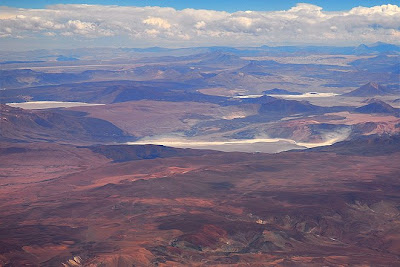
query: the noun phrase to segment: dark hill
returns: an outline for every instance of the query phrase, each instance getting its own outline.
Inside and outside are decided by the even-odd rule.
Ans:
[[[239,69],[239,72],[242,72],[248,74],[264,76],[272,75],[268,73],[263,65],[256,61],[251,61],[250,63]]]
[[[371,52],[370,48],[366,45],[364,44],[362,44],[360,45],[355,48],[354,49],[354,53],[357,54],[366,54],[371,53]]]
[[[385,101],[378,100],[374,100],[374,101],[366,105],[355,109],[356,112],[361,113],[369,114],[374,113],[378,113],[391,114],[396,115],[400,113],[399,110],[384,102]]]
[[[123,162],[137,160],[150,159],[161,158],[176,157],[199,156],[220,153],[222,152],[207,150],[202,150],[186,149],[176,148],[159,145],[98,145],[96,146],[92,146],[86,147],[93,151],[93,152],[101,154],[111,159],[115,162]]]
[[[136,140],[135,138],[125,133],[113,124],[107,121],[95,118],[86,117],[80,112],[37,110],[26,110],[19,108],[14,108],[6,105],[0,104],[1,116],[0,127],[0,141],[22,142],[41,141],[52,142],[57,141],[61,142],[74,143],[123,142]]]
[[[306,113],[316,113],[320,112],[324,110],[324,108],[312,104],[306,101],[300,101],[280,99],[276,99],[276,100],[266,103],[262,104],[259,110],[260,114],[271,113],[277,113],[289,115],[289,114]]]
[[[263,94],[270,95],[300,95],[303,93],[298,92],[294,92],[283,89],[275,88],[274,89],[268,90],[263,91]]]
[[[233,54],[221,52],[222,51],[214,51],[216,52],[206,53],[198,64],[205,65],[233,65],[245,63],[247,61],[242,60],[239,56]]]
[[[344,96],[357,97],[365,97],[381,95],[380,96],[386,95],[390,95],[390,92],[384,87],[378,84],[373,82],[370,82],[348,93],[342,95]]]
[[[393,135],[395,136],[385,135],[382,136],[378,135],[371,135],[367,136],[361,136],[355,139],[336,143],[330,146],[314,148],[309,151],[322,152],[331,152],[344,155],[353,155],[374,156],[385,155],[400,152],[400,135]]]

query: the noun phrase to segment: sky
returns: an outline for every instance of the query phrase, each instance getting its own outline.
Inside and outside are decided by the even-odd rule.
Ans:
[[[127,6],[149,6],[172,7],[179,10],[187,8],[205,9],[231,12],[240,11],[252,10],[255,11],[273,11],[290,9],[300,1],[292,0],[228,0],[230,1],[222,0],[67,0],[63,1],[51,0],[0,0],[0,5],[13,7],[28,8],[44,8],[48,5],[61,4],[59,3],[70,4],[112,5]],[[369,7],[386,4],[399,4],[399,0],[315,0],[311,1],[303,1],[311,4],[319,6],[328,11],[336,11],[347,10],[359,6]]]
[[[363,43],[369,44],[379,41],[400,44],[400,12],[399,1],[361,0],[338,0],[334,1],[320,0],[303,2],[287,0],[275,1],[262,0],[230,1],[204,0],[200,1],[190,0],[116,0],[112,1],[98,0],[0,0],[0,50],[28,50],[44,48],[99,47],[148,47],[152,46],[173,47],[209,46],[217,45],[236,46],[285,45],[357,45]]]

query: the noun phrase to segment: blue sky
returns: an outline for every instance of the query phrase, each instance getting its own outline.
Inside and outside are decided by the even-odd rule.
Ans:
[[[192,8],[199,9],[208,9],[232,12],[240,10],[263,10],[267,11],[271,10],[285,10],[290,8],[301,2],[317,5],[328,11],[332,11],[347,10],[357,6],[371,7],[372,6],[387,4],[394,4],[399,5],[400,1],[398,0],[314,0],[310,1],[282,0],[278,1],[264,0],[232,0],[228,1],[214,0],[139,0],[70,0],[59,1],[55,0],[0,0],[0,5],[13,7],[28,8],[43,8],[47,5],[60,4],[90,4],[111,5],[134,6],[153,6],[172,7],[176,9]]]

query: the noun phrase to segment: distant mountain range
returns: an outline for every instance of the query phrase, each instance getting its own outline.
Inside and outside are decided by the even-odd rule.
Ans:
[[[24,61],[27,57],[34,61],[53,60],[61,60],[65,59],[72,60],[84,58],[95,59],[99,59],[100,54],[102,60],[110,59],[116,56],[127,58],[137,55],[155,56],[156,55],[163,56],[167,55],[180,56],[186,56],[204,53],[227,53],[239,56],[259,56],[264,54],[277,55],[297,53],[308,54],[330,54],[343,55],[378,54],[382,53],[391,54],[400,54],[400,45],[378,42],[373,44],[362,44],[358,46],[348,46],[344,47],[330,46],[269,46],[265,45],[258,47],[229,47],[221,46],[201,47],[179,48],[165,48],[161,47],[139,48],[85,48],[73,49],[39,50],[11,53],[7,51],[0,51],[1,64],[5,62],[14,61]]]
[[[380,42],[379,42],[369,45],[362,44],[355,48],[355,53],[358,54],[362,54],[381,53],[400,52],[400,46],[397,45]]]
[[[194,91],[186,91],[185,85],[174,82],[146,82],[124,81],[107,81],[103,82],[95,82],[75,83],[59,85],[54,85],[26,88],[21,89],[5,90],[0,94],[0,102],[4,103],[15,102],[23,102],[27,96],[32,100],[39,101],[71,101],[73,102],[80,101],[92,103],[113,103],[147,99],[150,100],[169,101],[173,101],[177,102],[181,101],[210,102],[220,103],[226,101],[225,97],[207,95]]]

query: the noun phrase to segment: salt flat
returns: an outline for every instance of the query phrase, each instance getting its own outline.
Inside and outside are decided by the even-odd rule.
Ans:
[[[57,108],[61,108],[83,106],[92,106],[105,105],[103,104],[98,104],[79,102],[73,102],[53,101],[28,101],[30,102],[14,103],[7,103],[7,105],[24,109],[42,109]]]

